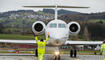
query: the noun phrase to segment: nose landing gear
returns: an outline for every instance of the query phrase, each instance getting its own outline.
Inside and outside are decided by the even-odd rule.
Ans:
[[[60,55],[54,57],[56,58],[53,60],[60,60]]]
[[[55,56],[54,60],[60,60],[60,52],[58,51],[56,51],[54,55]]]

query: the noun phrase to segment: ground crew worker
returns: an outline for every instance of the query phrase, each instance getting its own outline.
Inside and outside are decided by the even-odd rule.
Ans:
[[[49,34],[48,32],[48,36],[45,41],[42,39],[39,41],[36,35],[36,32],[35,35],[35,40],[37,41],[38,51],[38,60],[43,60],[43,57],[45,53],[45,48],[46,44],[49,39]]]
[[[103,60],[105,60],[105,39],[103,43],[101,46],[101,52],[103,56]]]

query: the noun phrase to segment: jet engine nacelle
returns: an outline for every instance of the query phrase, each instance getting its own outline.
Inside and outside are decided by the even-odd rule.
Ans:
[[[68,23],[68,28],[70,32],[70,34],[78,34],[80,31],[80,27],[79,23],[75,22],[72,22]]]
[[[32,31],[35,32],[37,32],[37,34],[43,34],[45,30],[45,23],[41,21],[36,21],[38,22],[33,23],[32,27]]]

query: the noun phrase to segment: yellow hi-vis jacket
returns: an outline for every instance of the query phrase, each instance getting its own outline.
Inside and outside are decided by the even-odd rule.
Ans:
[[[105,43],[101,45],[101,51],[103,56],[103,60],[105,60]]]
[[[35,37],[35,39],[37,42],[38,50],[38,54],[41,53],[39,54],[44,54],[45,52],[45,48],[46,44],[49,39],[49,38],[48,36],[44,42],[39,41],[37,37]]]
[[[105,43],[101,45],[101,51],[102,53],[105,52]]]

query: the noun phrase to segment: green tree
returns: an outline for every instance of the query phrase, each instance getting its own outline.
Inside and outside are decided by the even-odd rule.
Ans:
[[[89,33],[87,27],[85,27],[83,37],[84,35],[83,39],[84,37],[84,40],[88,41],[89,39]]]
[[[0,23],[0,33],[3,33],[3,25],[4,24]]]

